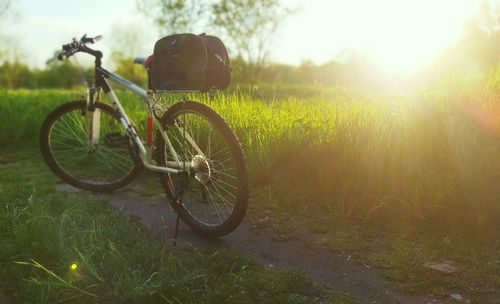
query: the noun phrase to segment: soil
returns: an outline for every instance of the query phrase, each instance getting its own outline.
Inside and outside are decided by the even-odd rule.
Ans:
[[[270,268],[275,268],[301,271],[317,283],[325,286],[333,292],[348,294],[362,302],[374,303],[435,304],[440,303],[444,304],[456,302],[451,300],[436,299],[426,296],[405,294],[399,291],[384,277],[380,271],[365,265],[360,265],[353,262],[348,255],[333,252],[322,246],[309,234],[302,231],[299,238],[284,240],[276,240],[271,230],[255,223],[247,217],[237,229],[228,235],[217,239],[209,239],[197,235],[190,228],[180,221],[176,247],[188,246],[196,248],[213,249],[225,248],[242,255],[253,259]],[[150,197],[141,196],[126,190],[122,190],[109,194],[91,194],[107,200],[110,206],[126,216],[135,216],[160,239],[172,247],[176,220],[176,214],[166,202],[167,198],[163,194]],[[81,191],[66,185],[60,185],[61,189],[72,191]]]

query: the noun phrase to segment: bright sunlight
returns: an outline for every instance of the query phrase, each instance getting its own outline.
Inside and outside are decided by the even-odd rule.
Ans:
[[[416,70],[433,58],[441,51],[457,42],[462,32],[463,27],[467,20],[477,12],[481,3],[480,0],[457,1],[451,0],[391,0],[371,1],[356,0],[352,1],[343,1],[341,6],[337,1],[324,1],[322,9],[337,14],[339,18],[331,18],[326,21],[331,27],[340,25],[345,33],[354,49],[367,56],[388,72],[396,74],[406,74]],[[343,39],[336,34],[329,42],[333,45],[338,44],[337,38]]]
[[[0,303],[229,303],[500,303],[500,17],[500,0],[72,0],[0,0]]]

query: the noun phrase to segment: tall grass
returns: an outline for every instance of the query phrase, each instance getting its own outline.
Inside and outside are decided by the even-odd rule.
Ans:
[[[253,187],[265,187],[273,198],[293,209],[302,210],[338,218],[356,218],[384,223],[431,224],[440,229],[465,229],[486,236],[497,228],[500,211],[500,130],[495,121],[500,115],[500,100],[486,87],[479,84],[472,86],[461,86],[449,85],[409,94],[384,93],[371,94],[341,88],[333,89],[306,87],[301,93],[300,88],[294,88],[296,97],[284,94],[290,87],[267,87],[259,93],[259,88],[250,88],[219,95],[212,101],[206,96],[188,96],[209,104],[226,118],[241,140],[248,159]],[[50,91],[5,91],[0,93],[0,142],[25,141],[33,140],[44,117],[49,109],[67,99],[78,97],[78,92]],[[130,94],[121,92],[120,97],[134,119],[139,120],[144,117],[143,105]],[[143,125],[137,122],[141,130]]]
[[[448,230],[456,229],[489,239],[497,234],[500,211],[500,100],[489,90],[479,85],[468,87],[451,86],[418,92],[412,95],[393,94],[377,95],[358,94],[351,99],[342,94],[330,94],[328,98],[318,97],[307,100],[292,97],[270,100],[249,99],[237,94],[222,97],[210,104],[228,119],[244,144],[250,165],[253,185],[271,188],[269,192],[277,201],[297,210],[343,218],[359,218],[387,224],[398,222],[410,226],[419,223],[431,224],[434,228]]]

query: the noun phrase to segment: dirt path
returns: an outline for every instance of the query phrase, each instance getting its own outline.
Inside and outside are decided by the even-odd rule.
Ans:
[[[346,293],[362,301],[373,303],[435,304],[452,302],[399,293],[383,276],[379,271],[364,265],[358,265],[351,262],[347,256],[333,252],[324,248],[306,235],[299,240],[273,241],[271,232],[264,229],[256,228],[246,219],[235,231],[224,237],[214,240],[201,237],[195,234],[181,220],[177,246],[188,246],[211,249],[226,248],[253,259],[268,267],[275,268],[300,270],[309,276],[318,283],[323,284],[335,292]],[[176,216],[168,204],[164,195],[159,195],[152,197],[144,197],[124,191],[120,191],[112,194],[92,194],[109,201],[109,205],[125,215],[137,216],[142,224],[148,227],[156,235],[165,242],[171,245],[174,232]],[[69,186],[63,185],[63,190],[79,191]]]

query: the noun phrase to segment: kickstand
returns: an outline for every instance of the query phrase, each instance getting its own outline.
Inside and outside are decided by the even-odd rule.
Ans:
[[[173,247],[176,247],[176,243],[178,235],[179,221],[179,212],[180,211],[176,210],[177,215],[176,219],[176,223],[173,242]],[[178,209],[182,202],[182,192],[184,191],[179,192],[179,194],[180,194],[178,198],[180,200],[177,202],[173,202],[174,204],[178,204],[178,206],[177,207]]]
[[[179,208],[180,208],[182,204],[182,200],[184,192],[184,189],[187,183],[188,179],[187,180],[187,175],[182,175],[181,178],[180,185],[180,189],[171,200],[170,203],[173,208],[177,214],[176,223],[173,242],[173,247],[176,247],[176,243],[178,235],[179,225]]]

